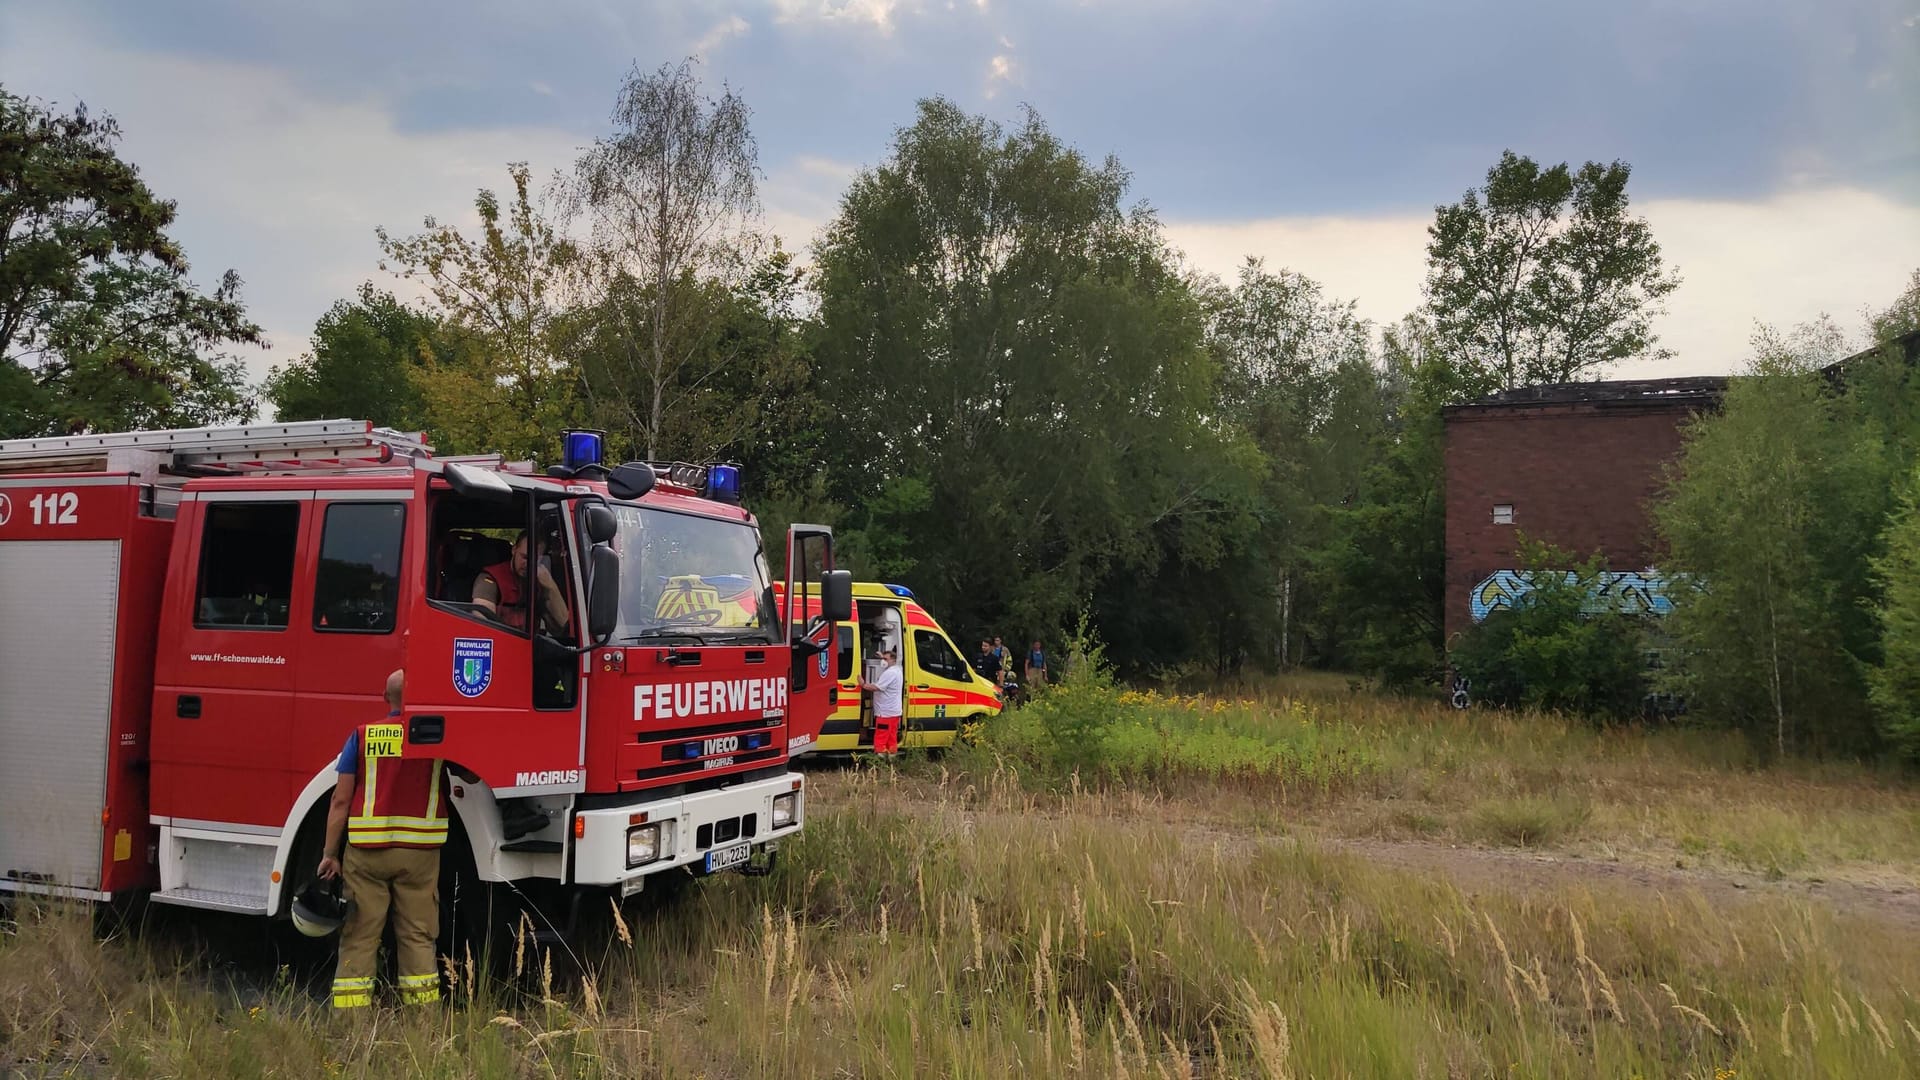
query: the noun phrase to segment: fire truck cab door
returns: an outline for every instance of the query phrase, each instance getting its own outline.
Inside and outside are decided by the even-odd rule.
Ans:
[[[516,796],[584,791],[584,684],[581,658],[563,649],[577,640],[584,611],[573,554],[580,550],[571,503],[539,498],[535,490],[518,484],[509,493],[456,489],[438,474],[422,470],[416,478],[415,503],[422,511],[409,517],[410,544],[421,556],[409,561],[413,574],[405,656],[404,755],[438,757],[478,775],[497,795]],[[522,537],[536,538],[524,560],[513,554]],[[556,626],[549,600],[565,607],[565,622]],[[497,576],[511,576],[517,584],[507,589],[491,582]],[[503,603],[514,593],[521,602],[512,610]],[[539,626],[547,641],[529,633],[528,624]]]
[[[800,756],[817,748],[823,726],[835,710],[838,691],[835,667],[839,652],[836,621],[825,617],[824,591],[827,575],[834,570],[831,530],[823,526],[793,525],[788,530],[783,596],[788,645],[791,653],[791,676],[786,723],[789,756]]]

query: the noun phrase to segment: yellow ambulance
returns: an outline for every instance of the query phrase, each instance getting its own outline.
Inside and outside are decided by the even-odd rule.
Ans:
[[[963,724],[997,715],[1002,706],[994,685],[974,671],[950,637],[904,585],[855,582],[855,620],[838,626],[836,705],[821,730],[815,751],[842,752],[873,749],[872,694],[861,690],[861,681],[871,682],[879,670],[881,648],[895,645],[901,658],[905,696],[901,747],[945,748],[953,745]]]

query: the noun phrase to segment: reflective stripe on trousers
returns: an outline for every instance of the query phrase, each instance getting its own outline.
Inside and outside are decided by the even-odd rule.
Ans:
[[[440,1000],[439,976],[434,973],[429,975],[408,975],[399,977],[397,986],[401,1003],[408,1005],[432,1004]]]
[[[335,978],[332,984],[332,1005],[335,1010],[371,1006],[373,977],[363,977]]]

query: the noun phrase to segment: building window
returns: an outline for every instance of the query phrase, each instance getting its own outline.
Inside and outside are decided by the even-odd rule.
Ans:
[[[1514,507],[1510,504],[1497,504],[1493,507],[1492,514],[1493,523],[1500,525],[1512,525],[1514,521]]]

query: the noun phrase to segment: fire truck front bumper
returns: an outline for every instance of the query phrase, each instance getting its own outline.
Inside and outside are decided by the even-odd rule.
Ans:
[[[798,773],[788,773],[725,788],[663,799],[636,802],[575,812],[574,879],[578,884],[618,886],[628,893],[639,890],[648,875],[684,868],[701,875],[750,868],[755,852],[774,850],[779,841],[800,831],[804,818],[804,781]]]

